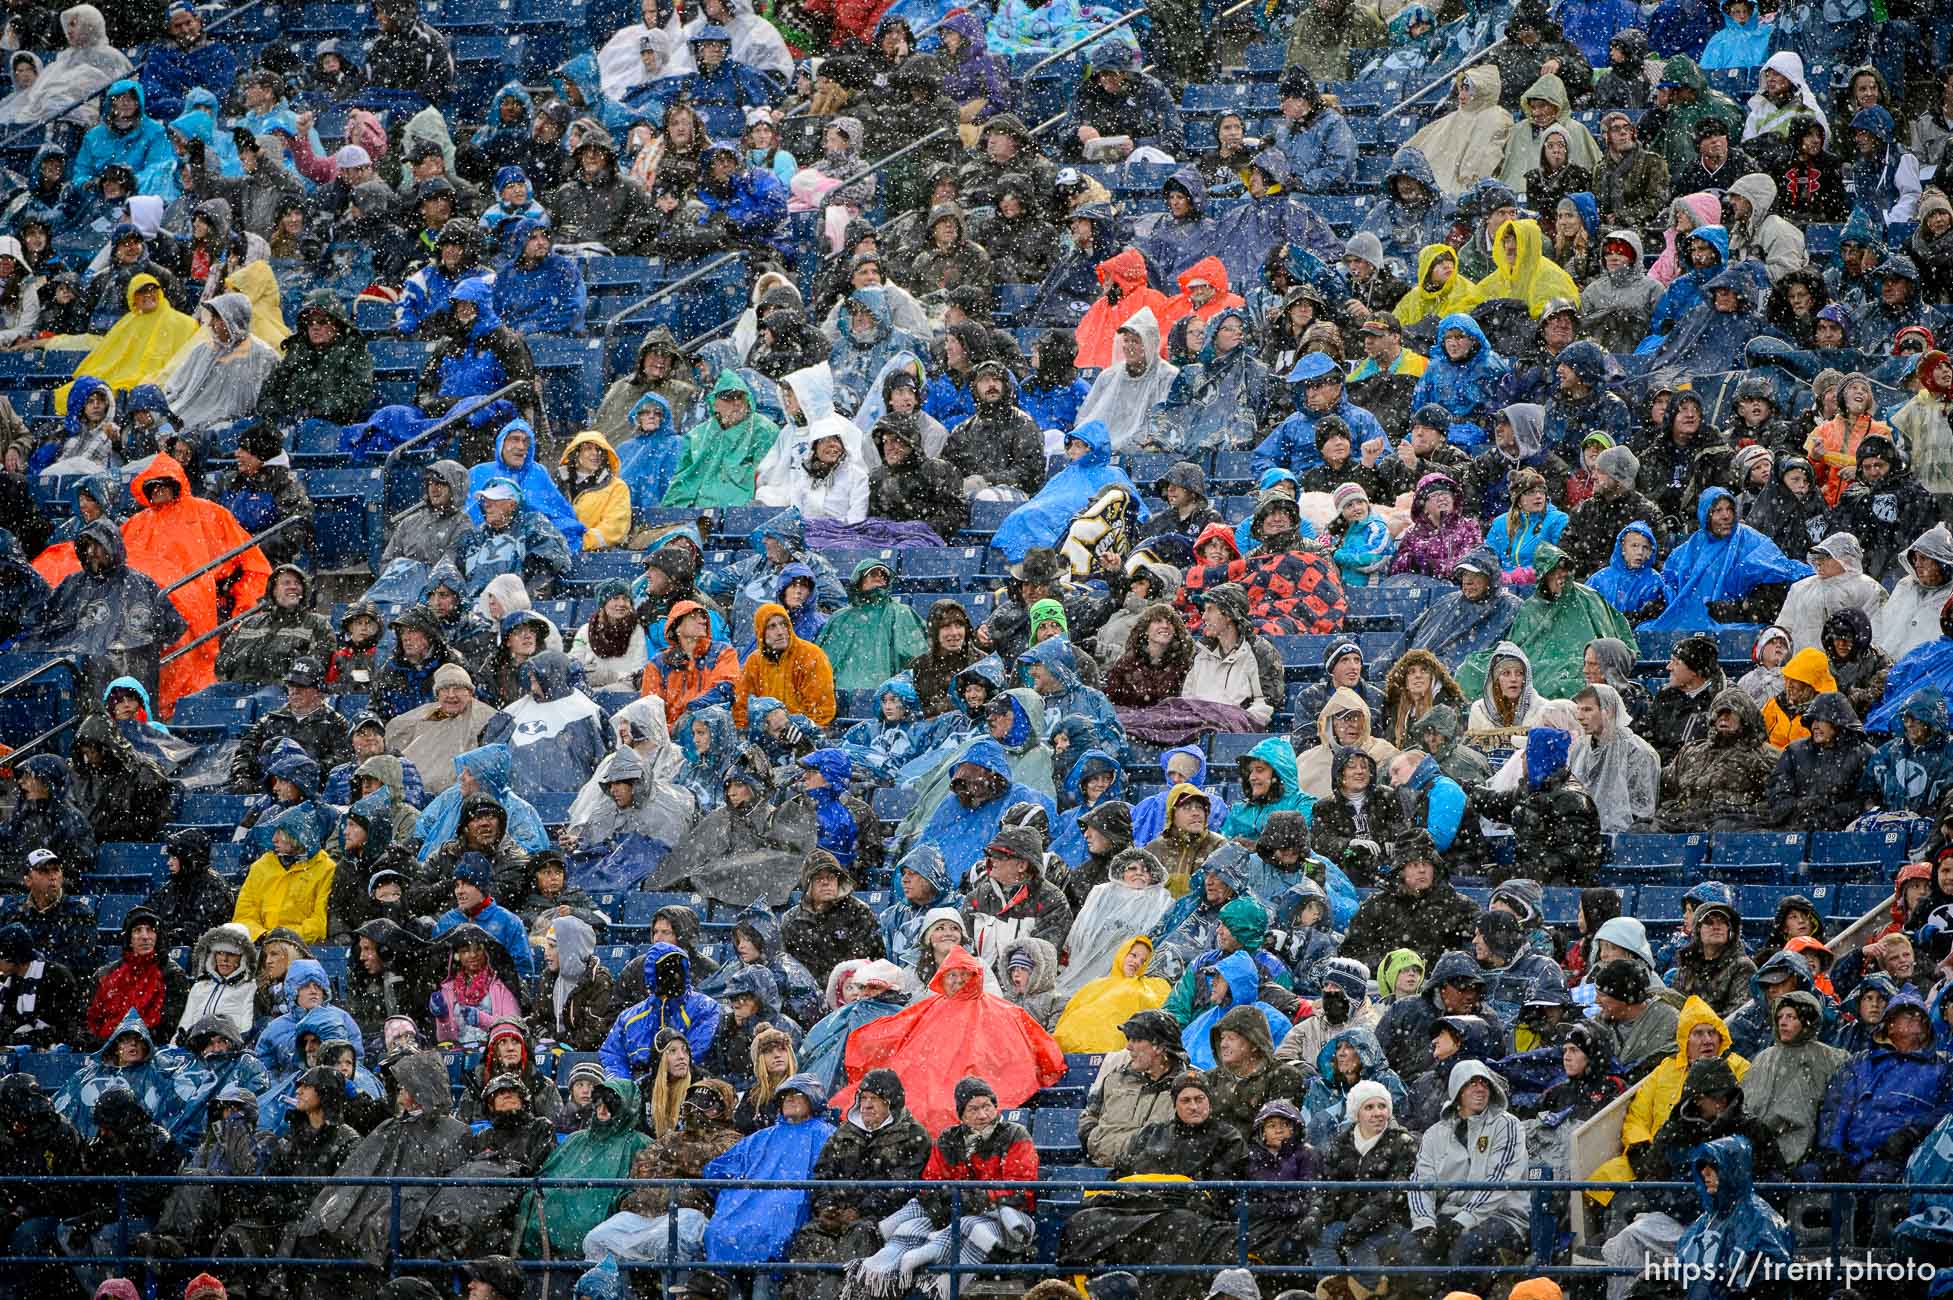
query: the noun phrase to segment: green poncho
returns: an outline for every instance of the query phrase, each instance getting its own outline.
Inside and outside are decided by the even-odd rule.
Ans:
[[[753,502],[757,467],[773,446],[780,430],[769,418],[758,414],[751,390],[734,368],[721,371],[710,396],[714,402],[723,394],[736,393],[746,399],[748,414],[739,424],[723,428],[714,413],[686,433],[682,453],[662,502],[664,506],[701,508],[745,505]]]
[[[836,690],[868,690],[903,671],[929,648],[921,620],[907,604],[894,600],[890,593],[893,576],[887,561],[866,558],[855,566],[849,582],[849,604],[829,618],[815,640],[831,662]],[[860,589],[864,576],[877,568],[888,576],[890,584],[865,593]]]
[[[553,1151],[539,1171],[543,1179],[619,1179],[628,1177],[635,1155],[652,1140],[634,1127],[641,1110],[637,1083],[612,1076],[599,1085],[599,1091],[615,1093],[617,1103],[608,1120],[592,1120],[589,1128],[575,1133]],[[556,1188],[544,1193],[540,1208],[534,1191],[525,1194],[518,1215],[522,1257],[539,1258],[542,1253],[542,1220],[546,1218],[550,1249],[554,1255],[581,1258],[583,1238],[610,1215],[624,1189],[618,1187]]]
[[[1533,687],[1542,699],[1569,699],[1586,684],[1583,672],[1584,652],[1590,641],[1611,637],[1620,639],[1638,656],[1638,644],[1624,616],[1589,586],[1570,581],[1557,600],[1546,601],[1536,594],[1524,602],[1505,638],[1526,652],[1534,670]],[[1481,695],[1492,652],[1488,649],[1468,656],[1455,674],[1460,687],[1471,698]],[[1564,553],[1552,543],[1541,543],[1534,553],[1534,567],[1539,581],[1566,562]]]

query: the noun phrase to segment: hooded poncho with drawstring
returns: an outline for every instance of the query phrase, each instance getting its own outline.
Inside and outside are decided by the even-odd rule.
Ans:
[[[1130,331],[1140,342],[1143,368],[1137,376],[1130,372],[1120,344],[1114,340],[1107,347],[1098,376],[1077,415],[1080,425],[1096,421],[1105,425],[1114,451],[1127,450],[1149,429],[1153,410],[1166,400],[1179,369],[1160,359],[1160,310],[1150,306],[1144,306],[1124,316],[1113,332]],[[1080,364],[1089,366],[1084,347],[1080,349]]]

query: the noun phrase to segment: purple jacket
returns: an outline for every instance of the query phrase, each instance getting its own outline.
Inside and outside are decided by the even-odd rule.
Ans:
[[[969,10],[960,10],[943,21],[941,30],[957,32],[963,43],[957,57],[944,50],[940,57],[948,67],[943,84],[943,93],[960,105],[981,98],[987,101],[979,121],[1015,109],[1017,98],[1004,61],[986,52],[984,23]]]
[[[1448,580],[1461,559],[1483,541],[1478,521],[1460,509],[1455,509],[1441,528],[1433,530],[1421,517],[1429,493],[1439,490],[1449,490],[1458,506],[1462,507],[1462,494],[1456,482],[1448,475],[1433,472],[1419,479],[1413,495],[1412,511],[1413,523],[1398,539],[1391,573],[1415,573]]]

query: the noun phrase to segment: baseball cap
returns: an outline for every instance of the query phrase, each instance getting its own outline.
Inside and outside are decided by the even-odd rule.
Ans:
[[[317,687],[323,685],[324,669],[316,659],[308,658],[301,658],[294,661],[285,674],[285,684],[290,685]]]

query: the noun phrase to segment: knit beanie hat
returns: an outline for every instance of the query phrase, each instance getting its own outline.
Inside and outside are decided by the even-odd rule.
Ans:
[[[1695,635],[1686,638],[1677,644],[1673,652],[1674,657],[1699,676],[1709,677],[1715,670],[1718,660],[1718,649],[1715,641],[1706,636]]]
[[[1346,1117],[1351,1123],[1355,1120],[1361,1107],[1370,1100],[1382,1100],[1394,1115],[1394,1103],[1390,1093],[1384,1085],[1374,1080],[1365,1079],[1352,1086],[1346,1095],[1345,1110]]]
[[[1229,1268],[1218,1273],[1208,1291],[1208,1300],[1218,1297],[1224,1297],[1228,1300],[1262,1300],[1260,1289],[1253,1273],[1245,1268]]]
[[[1033,970],[1036,964],[1033,954],[1027,947],[1019,946],[1012,950],[1006,960],[1006,968],[1010,971],[1015,971],[1021,969],[1028,971]]]
[[[207,1273],[202,1273],[193,1278],[187,1285],[184,1294],[185,1300],[197,1300],[201,1297],[215,1297],[219,1300],[226,1300],[227,1291],[223,1283],[217,1278]]]
[[[1602,451],[1597,457],[1595,463],[1597,470],[1620,482],[1632,485],[1638,477],[1639,459],[1629,447],[1616,445]]]
[[[1649,989],[1649,971],[1639,962],[1629,958],[1614,958],[1602,964],[1594,973],[1594,983],[1598,992],[1628,1004],[1638,1004],[1646,999]]]
[[[1367,494],[1361,486],[1352,482],[1347,482],[1337,486],[1332,495],[1334,507],[1339,514],[1350,502],[1359,500],[1368,502]]]
[[[953,1090],[953,1100],[956,1114],[960,1117],[970,1101],[978,1097],[988,1097],[994,1105],[997,1101],[997,1096],[993,1088],[982,1078],[973,1075],[965,1077],[958,1081]]]

